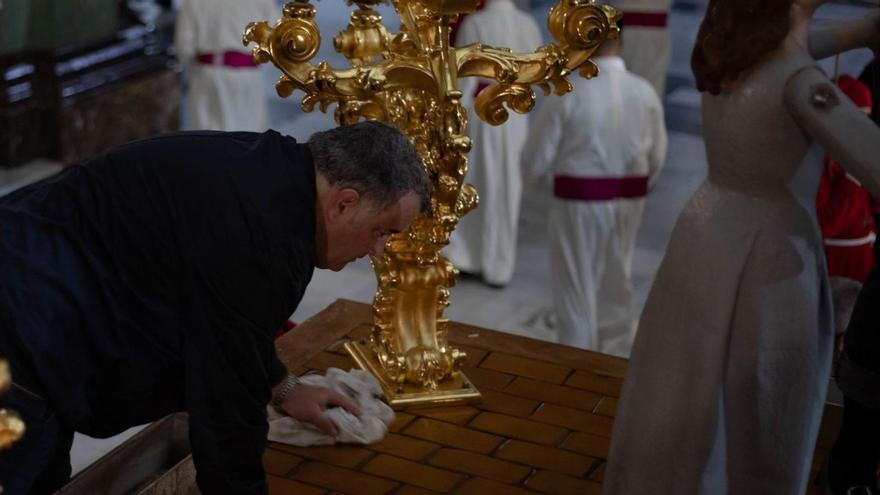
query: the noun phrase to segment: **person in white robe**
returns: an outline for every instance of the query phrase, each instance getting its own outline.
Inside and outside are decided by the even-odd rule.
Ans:
[[[627,28],[627,38],[621,55],[627,66],[628,70],[646,79],[651,83],[662,100],[665,94],[666,80],[671,58],[671,36],[668,26],[669,11],[673,0],[619,0],[612,3],[624,13],[623,21]]]
[[[625,357],[629,354],[638,317],[634,306],[631,271],[636,236],[650,183],[656,178],[665,160],[667,139],[662,106],[656,93],[646,80],[628,71],[621,57],[621,40],[608,40],[593,59],[600,68],[600,75],[592,80],[571,78],[575,89],[569,96],[549,98],[536,114],[523,153],[524,176],[529,183],[540,183],[552,178],[554,199],[550,208],[548,224],[552,289],[560,343]]]
[[[469,112],[469,134],[473,143],[468,158],[468,171],[464,180],[476,186],[479,196],[479,207],[464,216],[453,234],[446,254],[455,266],[466,273],[480,274],[489,285],[502,286],[510,281],[515,267],[517,231],[522,187],[520,164],[520,153],[528,131],[527,116],[511,112],[508,121],[499,126],[492,126],[480,120],[474,110],[474,98],[490,81],[471,77],[460,80],[460,89],[463,94],[462,103]],[[457,31],[456,46],[464,46],[474,43],[510,48],[514,51],[531,53],[544,44],[540,29],[532,16],[518,9],[512,0],[488,0],[485,8],[466,17]]]
[[[186,105],[186,128],[231,131],[265,131],[268,127],[268,104],[264,77],[253,61],[250,51],[242,46],[242,34],[249,22],[265,20],[272,24],[282,16],[281,7],[273,0],[183,0],[178,11],[175,33],[175,47],[179,60],[185,65],[189,83],[189,89]]]

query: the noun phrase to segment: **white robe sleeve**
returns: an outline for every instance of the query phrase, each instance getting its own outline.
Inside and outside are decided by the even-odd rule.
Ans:
[[[270,26],[274,26],[277,21],[282,18],[283,14],[283,9],[273,0],[265,0],[264,2],[262,19],[254,19],[257,21],[261,20],[265,20]]]
[[[530,122],[529,135],[523,147],[521,160],[524,183],[539,186],[549,183],[553,165],[557,158],[557,151],[562,141],[565,117],[564,112],[566,107],[563,102],[564,97],[549,96]]]
[[[473,108],[473,104],[475,97],[474,93],[478,86],[480,78],[474,77],[464,77],[459,79],[459,89],[462,93],[462,103],[468,110],[470,120],[478,119],[478,118]],[[456,47],[462,47],[474,43],[479,42],[479,34],[473,19],[465,18],[457,34],[456,41]]]
[[[528,29],[531,33],[530,34],[530,38],[533,42],[529,44],[532,45],[530,52],[532,52],[537,49],[545,45],[544,39],[539,27],[536,23],[533,22],[528,25]]]
[[[652,187],[656,180],[660,171],[665,164],[668,142],[664,112],[662,105],[654,92],[652,91],[648,93],[647,97],[651,99],[650,108],[651,147],[648,156],[649,183]]]
[[[197,39],[197,19],[192,0],[184,0],[177,15],[176,22],[174,40],[174,45],[177,56],[181,63],[187,64],[191,62],[197,51],[196,41]]]

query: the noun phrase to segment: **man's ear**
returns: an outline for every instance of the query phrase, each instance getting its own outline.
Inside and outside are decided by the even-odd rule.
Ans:
[[[333,195],[330,214],[332,219],[336,220],[347,217],[355,211],[355,207],[360,203],[360,194],[355,190],[351,188],[343,188],[337,190]]]

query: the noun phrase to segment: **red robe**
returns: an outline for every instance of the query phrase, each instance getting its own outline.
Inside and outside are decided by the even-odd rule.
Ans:
[[[825,249],[829,275],[849,278],[864,283],[873,266],[873,239],[876,235],[876,229],[873,219],[873,204],[871,196],[856,180],[847,174],[839,164],[826,155],[823,173],[817,196],[817,208],[818,218],[825,244]]]

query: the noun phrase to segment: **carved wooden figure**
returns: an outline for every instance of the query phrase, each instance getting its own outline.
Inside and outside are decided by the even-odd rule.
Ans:
[[[841,50],[880,43],[877,12],[862,20],[809,29],[811,17],[823,0],[712,0],[701,28],[692,62],[703,97],[703,123],[709,166],[709,175],[681,214],[643,313],[621,399],[605,481],[605,494],[685,494],[804,493],[828,383],[833,335],[832,311],[823,252],[814,207],[824,148],[876,196],[880,194],[880,130],[817,68],[814,60]]]

